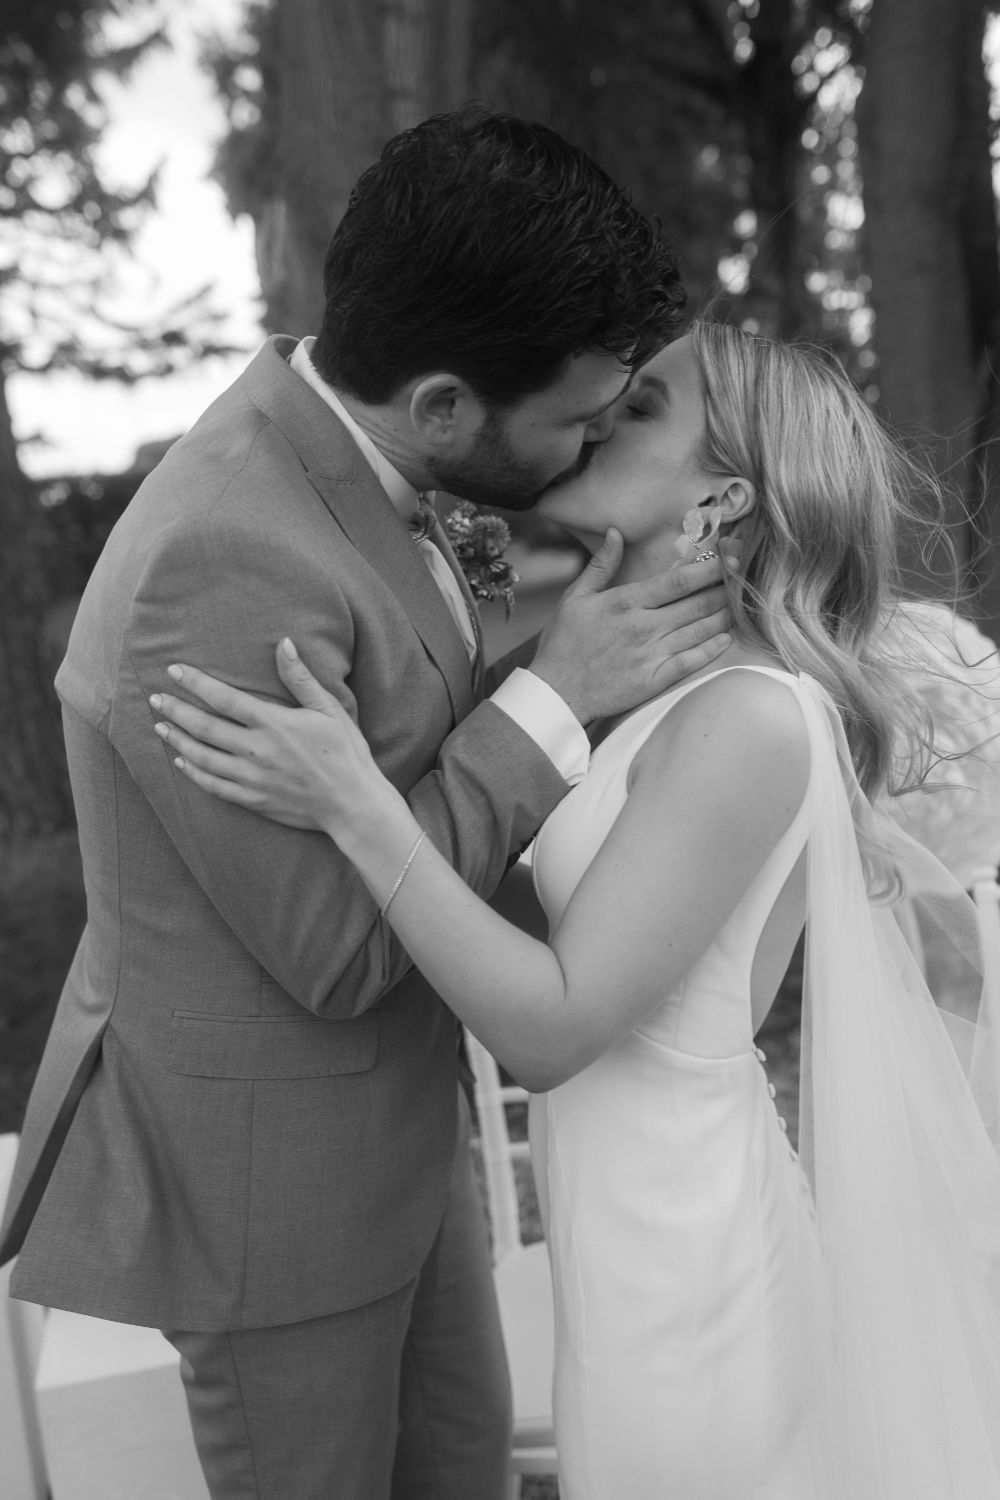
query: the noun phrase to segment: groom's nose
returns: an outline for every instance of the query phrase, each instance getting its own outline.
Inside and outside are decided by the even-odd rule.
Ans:
[[[610,437],[614,429],[616,413],[618,408],[617,402],[588,423],[584,435],[584,443],[601,443]]]

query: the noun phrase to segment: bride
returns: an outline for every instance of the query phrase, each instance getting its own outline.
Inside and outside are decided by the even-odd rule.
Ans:
[[[562,1500],[996,1500],[1000,1493],[1000,1174],[990,1033],[934,1007],[892,912],[899,895],[930,887],[962,947],[973,927],[963,896],[876,808],[885,793],[919,777],[926,736],[894,654],[895,536],[918,471],[884,432],[833,360],[718,325],[700,324],[644,366],[621,401],[614,432],[583,475],[548,491],[538,509],[594,547],[614,525],[626,541],[622,578],[641,579],[687,553],[712,553],[721,530],[740,538],[741,560],[729,583],[735,642],[717,664],[595,734],[590,770],[543,825],[534,848],[535,883],[551,927],[547,944],[516,930],[471,893],[423,834],[398,791],[382,777],[353,722],[283,641],[278,669],[301,709],[262,703],[187,666],[171,670],[189,700],[158,696],[159,732],[199,787],[264,815],[325,832],[350,857],[421,971],[513,1076],[533,1091],[533,1151],[546,1214],[558,1320],[554,1402]],[[754,1034],[766,1016],[804,922],[807,933],[799,1159],[789,1144]]]

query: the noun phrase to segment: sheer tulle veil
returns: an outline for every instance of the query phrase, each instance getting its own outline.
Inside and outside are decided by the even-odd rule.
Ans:
[[[800,677],[800,698],[809,726],[813,763],[809,794],[814,800],[808,851],[808,917],[803,1012],[800,1135],[801,1160],[813,1186],[833,1304],[833,1345],[809,1437],[821,1491],[836,1500],[997,1500],[1000,1490],[1000,1102],[997,1016],[953,1014],[932,999],[890,900],[870,895],[871,877],[857,840],[884,848],[906,892],[980,971],[975,912],[970,900],[936,860],[867,802],[856,779],[840,719],[823,688]]]

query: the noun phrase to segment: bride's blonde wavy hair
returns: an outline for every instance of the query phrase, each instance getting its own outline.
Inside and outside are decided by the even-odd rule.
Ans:
[[[742,547],[741,567],[730,581],[730,608],[737,633],[777,654],[788,668],[809,674],[827,690],[842,716],[858,779],[867,795],[900,791],[919,780],[926,767],[934,734],[928,716],[905,683],[906,646],[893,621],[902,592],[898,561],[900,523],[927,527],[928,509],[941,513],[941,486],[880,423],[838,362],[819,348],[770,340],[722,323],[703,321],[691,325],[693,346],[703,385],[707,420],[699,459],[711,473],[743,476],[756,490],[756,506],[734,529]]]

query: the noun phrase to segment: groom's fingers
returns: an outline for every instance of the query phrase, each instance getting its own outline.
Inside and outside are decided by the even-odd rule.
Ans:
[[[716,661],[731,644],[731,638],[725,634],[717,634],[708,640],[662,659],[654,670],[652,680],[656,686],[656,691],[663,691]]]
[[[720,608],[711,613],[677,625],[665,625],[659,639],[673,658],[683,652],[713,641],[721,635],[727,636],[722,646],[729,645],[730,618],[727,608]]]
[[[616,528],[609,528],[600,549],[593,555],[586,567],[565,592],[564,599],[576,598],[582,595],[603,592],[611,583],[620,565],[624,546],[622,535]]]
[[[668,604],[689,601],[700,614],[709,614],[721,607],[725,597],[723,582],[725,564],[721,557],[702,562],[694,561],[677,565],[647,579],[623,586],[623,591],[632,603],[645,607],[657,608]]]

